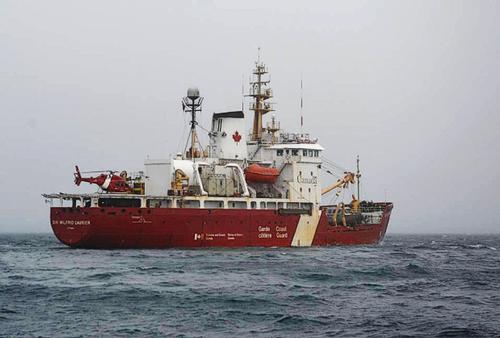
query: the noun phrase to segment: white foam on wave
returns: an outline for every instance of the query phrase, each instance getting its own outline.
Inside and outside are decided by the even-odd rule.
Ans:
[[[472,245],[467,245],[468,247],[473,248],[482,248],[485,246],[481,244],[474,244]]]

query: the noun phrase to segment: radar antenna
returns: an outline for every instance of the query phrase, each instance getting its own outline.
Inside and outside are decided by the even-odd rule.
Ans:
[[[198,88],[192,87],[187,90],[187,96],[182,99],[182,105],[184,112],[191,112],[191,118],[190,125],[191,125],[189,138],[191,142],[191,146],[188,152],[186,148],[186,155],[193,160],[198,157],[201,157],[201,152],[197,148],[197,144],[199,143],[196,131],[197,122],[196,119],[196,112],[201,112],[201,106],[204,98],[200,96]]]

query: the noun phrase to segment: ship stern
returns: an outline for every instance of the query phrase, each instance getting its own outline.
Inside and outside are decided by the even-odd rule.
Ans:
[[[92,221],[88,212],[81,208],[52,207],[50,210],[50,221],[54,234],[62,244],[72,247],[78,247],[83,246],[90,234],[92,223]]]

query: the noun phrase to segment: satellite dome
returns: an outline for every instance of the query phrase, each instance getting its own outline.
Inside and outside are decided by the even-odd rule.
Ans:
[[[199,98],[199,89],[195,87],[192,87],[187,90],[187,95],[191,100],[195,100],[195,99]]]

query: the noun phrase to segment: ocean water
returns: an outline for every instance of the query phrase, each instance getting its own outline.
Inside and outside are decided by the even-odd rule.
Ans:
[[[500,336],[500,236],[436,235],[388,235],[382,245],[350,247],[184,250],[90,250],[70,249],[60,244],[51,234],[0,235],[0,336],[72,337],[85,336],[101,336],[124,337],[130,336],[233,337],[257,336],[268,337],[389,337],[394,336],[421,337],[479,337]]]

